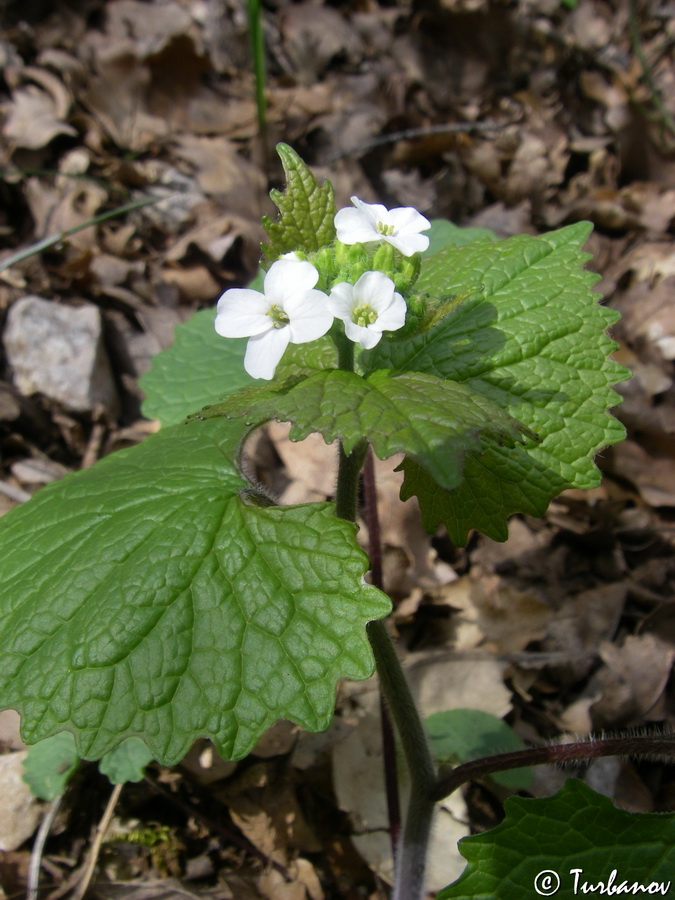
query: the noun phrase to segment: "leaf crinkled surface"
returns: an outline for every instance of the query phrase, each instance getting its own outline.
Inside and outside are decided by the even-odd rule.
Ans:
[[[512,446],[523,437],[521,426],[491,401],[462,384],[419,373],[406,373],[395,376],[382,369],[364,378],[354,372],[332,369],[318,373],[292,385],[276,385],[255,387],[231,397],[223,403],[203,410],[199,416],[245,416],[247,421],[261,423],[273,419],[292,422],[290,440],[301,441],[312,432],[320,432],[328,444],[339,438],[346,453],[350,453],[359,440],[366,438],[380,458],[384,459],[398,452],[404,452],[421,464],[439,484],[450,489],[461,482],[464,455],[471,451],[481,452],[493,443]]]
[[[336,517],[331,504],[263,508],[234,463],[249,428],[240,421],[218,419],[165,429],[135,447],[112,454],[91,469],[67,476],[0,520],[2,595],[0,613],[0,704],[22,712],[24,740],[32,743],[62,730],[74,733],[80,757],[97,759],[128,737],[140,737],[156,759],[168,765],[180,760],[198,736],[208,736],[226,759],[244,757],[267,727],[280,718],[289,718],[309,730],[323,730],[331,721],[338,678],[363,678],[372,673],[373,660],[365,629],[366,622],[389,613],[389,598],[362,580],[369,563],[355,541],[355,526]]]
[[[437,900],[520,900],[525,897],[554,896],[561,900],[590,894],[649,895],[666,896],[675,870],[675,813],[632,813],[616,808],[609,798],[597,794],[581,781],[572,778],[555,796],[541,799],[511,797],[505,801],[506,818],[499,826],[484,833],[463,838],[458,847],[469,863],[458,880],[438,893]],[[582,883],[592,885],[594,889],[583,891]],[[656,889],[657,884],[667,885],[665,891]],[[615,890],[606,890],[611,878]],[[627,890],[616,890],[625,881]],[[629,889],[636,884],[645,890]]]
[[[569,486],[585,489],[598,485],[600,475],[593,458],[599,449],[622,440],[625,428],[606,411],[621,399],[610,387],[631,374],[609,356],[617,345],[604,333],[619,314],[600,305],[591,287],[598,277],[582,268],[589,256],[581,250],[591,225],[582,222],[539,237],[523,235],[501,241],[478,241],[462,247],[448,246],[424,261],[416,288],[438,298],[473,290],[473,296],[456,307],[448,317],[426,333],[400,341],[384,341],[361,358],[370,369],[389,368],[396,372],[420,372],[459,382],[489,400],[540,437],[515,448],[493,445],[483,453],[466,456],[463,484],[453,490],[439,490],[433,478],[412,458],[405,459],[403,497],[418,496],[426,529],[432,532],[444,522],[454,543],[463,544],[472,527],[499,541],[507,537],[506,517],[517,511],[541,516],[553,498]]]

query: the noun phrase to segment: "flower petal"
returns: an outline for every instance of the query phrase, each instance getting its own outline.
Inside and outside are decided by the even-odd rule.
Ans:
[[[328,306],[328,298],[322,291],[311,290],[288,299],[285,304],[285,310],[289,318],[290,342],[295,343],[303,343],[314,340],[324,335],[331,327],[334,316]]]
[[[361,326],[353,322],[350,317],[344,320],[345,332],[348,338],[354,342],[358,343],[364,349],[371,349],[380,341],[382,334],[380,330],[372,326]]]
[[[279,259],[273,263],[264,278],[264,290],[265,296],[269,302],[279,304],[285,307],[286,301],[295,295],[309,291],[316,285],[319,277],[318,270],[310,263],[306,261],[289,259]]]
[[[376,324],[379,331],[395,331],[402,327],[405,323],[407,308],[406,302],[402,296],[395,292],[387,308],[380,311]]]
[[[370,218],[357,209],[344,208],[337,212],[334,221],[338,240],[345,244],[363,243],[382,240],[382,235],[377,232],[376,222],[372,222]]]
[[[411,256],[417,252],[423,252],[429,247],[429,238],[425,235],[416,233],[412,234],[405,234],[401,235],[395,234],[384,238],[405,256]]]
[[[394,293],[394,282],[385,274],[379,271],[368,271],[361,276],[354,286],[354,295],[358,304],[366,303],[372,307],[378,314],[390,304]]]
[[[389,211],[384,205],[378,204],[369,204],[361,200],[355,196],[349,198],[356,208],[373,226],[376,230],[378,222],[386,224],[393,224],[389,219]]]
[[[225,292],[218,301],[215,329],[219,335],[230,338],[245,337],[264,333],[272,327],[272,323],[266,312],[270,304],[262,293],[253,290],[233,288]]]
[[[412,207],[401,207],[390,210],[389,214],[394,225],[396,234],[414,234],[428,229],[432,226],[428,219]]]
[[[244,368],[251,377],[269,380],[273,378],[275,370],[285,351],[290,340],[290,331],[288,327],[278,329],[274,328],[264,334],[251,337],[248,343],[244,360]]]
[[[354,295],[354,286],[346,282],[341,282],[334,285],[328,298],[328,308],[333,316],[341,319],[350,318],[355,304]]]

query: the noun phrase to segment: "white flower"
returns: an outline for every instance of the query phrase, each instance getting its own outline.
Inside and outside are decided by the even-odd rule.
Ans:
[[[394,290],[395,284],[384,273],[377,271],[369,271],[362,275],[354,285],[342,282],[334,286],[328,299],[328,306],[332,314],[343,321],[347,337],[365,349],[369,349],[375,346],[381,338],[383,330],[392,331],[404,326],[406,312],[406,303],[402,296]]]
[[[228,289],[218,301],[215,329],[222,337],[250,337],[245,354],[244,366],[249,375],[255,378],[271,379],[278,364],[289,343],[303,343],[317,339],[328,331],[333,321],[333,315],[328,309],[326,293],[313,289],[319,277],[318,270],[308,262],[290,259],[280,259],[273,263],[264,278],[264,293],[249,289]]]
[[[429,245],[429,238],[419,233],[430,228],[432,224],[413,207],[404,207],[388,210],[383,205],[366,203],[354,196],[350,198],[356,209],[344,208],[338,211],[334,219],[338,239],[345,244],[365,243],[373,241],[386,241],[391,244],[405,256],[410,256],[416,252],[423,252]]]

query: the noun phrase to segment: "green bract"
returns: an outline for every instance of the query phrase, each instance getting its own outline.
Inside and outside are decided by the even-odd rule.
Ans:
[[[310,253],[332,243],[335,238],[334,216],[336,212],[332,185],[327,181],[321,185],[300,157],[287,144],[277,144],[277,150],[282,162],[288,186],[284,193],[274,190],[270,194],[280,213],[279,222],[274,222],[265,215],[262,221],[271,243],[262,245],[265,262],[269,265],[285,253],[298,251]]]
[[[24,738],[31,743],[63,729],[74,732],[81,757],[98,758],[129,736],[140,736],[155,758],[167,764],[180,760],[198,736],[209,736],[224,757],[245,756],[265,729],[279,718],[290,718],[309,730],[324,730],[332,719],[336,680],[342,677],[362,678],[371,674],[373,662],[364,627],[367,621],[388,614],[389,599],[363,581],[368,559],[355,542],[355,526],[336,518],[330,503],[278,508],[256,506],[256,494],[235,465],[248,427],[241,422],[221,419],[168,428],[135,447],[113,454],[91,469],[74,474],[42,490],[33,500],[0,520],[3,589],[0,622],[0,703],[21,711]]]

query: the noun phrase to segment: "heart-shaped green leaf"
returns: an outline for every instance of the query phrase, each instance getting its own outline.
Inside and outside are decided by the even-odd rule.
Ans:
[[[591,287],[598,277],[582,268],[588,256],[580,249],[591,227],[585,222],[540,237],[520,236],[503,241],[478,241],[462,247],[450,246],[424,261],[417,288],[435,298],[474,291],[432,330],[403,341],[383,341],[361,359],[371,370],[386,367],[398,372],[420,372],[460,382],[495,405],[541,437],[513,448],[493,445],[482,454],[466,456],[463,483],[453,491],[440,491],[435,481],[413,458],[404,461],[405,480],[402,496],[418,495],[426,528],[431,532],[443,521],[455,543],[462,544],[473,527],[498,540],[506,539],[506,519],[513,511],[542,515],[551,499],[567,487],[590,488],[601,478],[593,460],[598,449],[623,439],[624,427],[606,411],[621,399],[610,387],[631,374],[608,356],[617,346],[604,332],[618,317],[617,313],[600,305]]]
[[[17,708],[23,715],[23,736],[29,743],[63,730],[73,731],[81,757],[98,758],[129,736],[140,736],[157,760],[170,765],[180,759],[198,736],[210,737],[223,757],[245,756],[265,729],[279,718],[291,719],[309,730],[324,730],[332,718],[336,680],[368,677],[374,666],[364,624],[389,613],[389,599],[362,579],[369,563],[355,541],[355,526],[336,517],[331,504],[284,507],[265,506],[235,465],[248,427],[240,420],[218,419],[165,429],[137,446],[111,455],[93,467],[44,488],[33,500],[0,518],[2,596],[0,600],[0,705]]]
[[[380,458],[384,459],[398,452],[404,452],[421,464],[439,484],[451,489],[461,481],[464,455],[472,451],[480,453],[493,443],[514,446],[516,441],[523,440],[523,428],[497,406],[465,385],[418,373],[407,373],[395,377],[384,369],[364,378],[353,372],[333,369],[320,372],[290,386],[269,385],[251,388],[200,412],[200,418],[223,415],[245,417],[249,423],[262,423],[273,418],[294,423],[289,435],[292,440],[303,440],[310,432],[320,432],[328,443],[340,438],[346,453],[350,453],[359,440],[366,438]]]
[[[664,896],[668,894],[675,867],[675,814],[635,814],[616,808],[609,799],[596,793],[582,782],[572,779],[553,797],[541,799],[510,798],[505,801],[506,819],[491,831],[464,838],[459,842],[460,853],[468,860],[467,868],[458,880],[437,894],[437,900],[519,900],[526,897],[551,896],[565,900],[576,896],[597,895]]]

